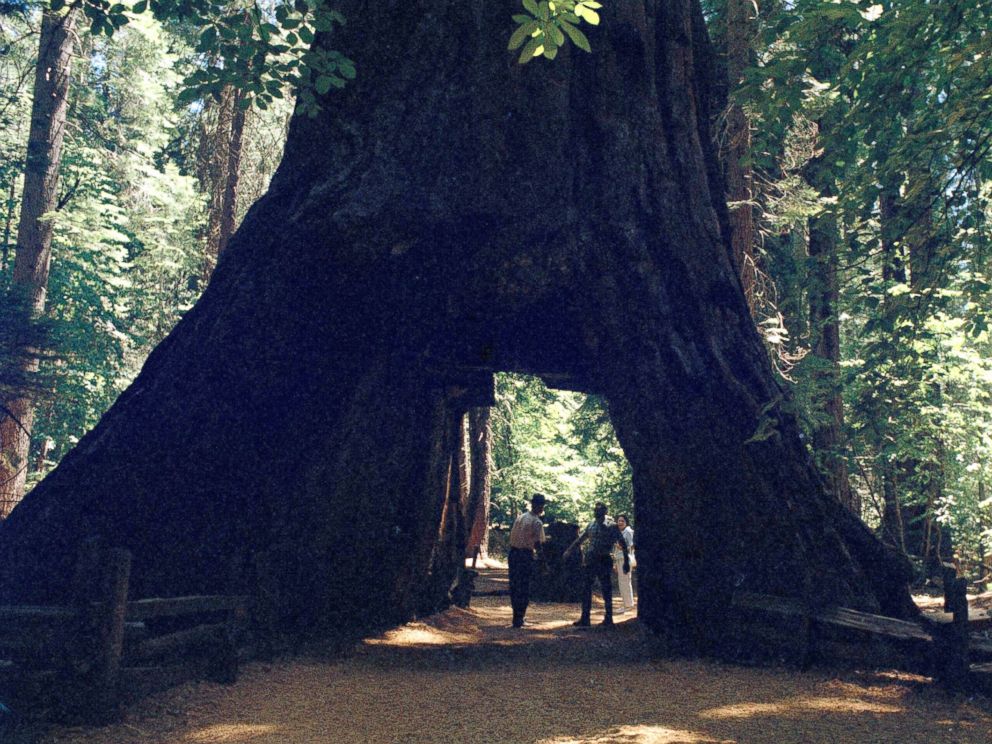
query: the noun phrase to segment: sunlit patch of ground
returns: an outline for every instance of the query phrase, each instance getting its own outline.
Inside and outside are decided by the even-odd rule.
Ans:
[[[935,593],[929,594],[913,594],[912,599],[917,606],[926,611],[943,610],[943,595],[935,591]],[[992,592],[988,591],[980,593],[968,593],[966,596],[970,606],[973,609],[992,609]]]
[[[270,724],[245,724],[214,724],[192,732],[186,737],[186,741],[195,744],[225,744],[231,742],[245,742],[263,735],[268,735],[278,732],[278,727]]]
[[[744,702],[703,711],[699,714],[703,718],[748,718],[756,716],[781,716],[804,715],[812,712],[861,713],[900,713],[905,711],[903,707],[863,700],[831,697],[799,697],[776,702],[764,703]]]
[[[380,636],[365,640],[365,644],[371,646],[401,646],[469,644],[481,641],[483,636],[476,617],[472,611],[452,607],[449,611],[388,631]]]
[[[732,744],[732,740],[718,740],[699,733],[681,730],[675,730],[657,726],[636,725],[634,726],[619,726],[604,732],[592,734],[581,738],[565,737],[555,737],[538,741],[534,744],[726,744]]]
[[[144,700],[130,710],[124,723],[101,729],[52,729],[41,744],[434,744],[807,744],[819,742],[834,744],[989,744],[992,740],[992,704],[985,700],[952,697],[932,688],[926,679],[897,672],[815,670],[805,673],[783,668],[751,668],[693,659],[655,659],[650,656],[633,617],[620,615],[616,629],[572,627],[579,613],[575,605],[534,603],[527,615],[530,627],[510,629],[510,611],[506,597],[475,598],[469,610],[452,609],[373,638],[343,660],[301,659],[246,665],[236,685],[190,684]],[[603,618],[601,603],[594,609],[593,623]]]

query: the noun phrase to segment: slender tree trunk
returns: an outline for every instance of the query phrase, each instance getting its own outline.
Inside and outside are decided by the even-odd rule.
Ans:
[[[753,175],[749,160],[751,156],[751,139],[750,122],[744,108],[733,98],[743,82],[745,69],[751,64],[757,9],[753,0],[728,0],[726,7],[726,54],[727,86],[732,100],[726,111],[724,132],[727,197],[732,204],[730,212],[732,251],[749,307],[754,310],[755,266],[754,243]]]
[[[460,414],[457,436],[457,444],[455,461],[458,472],[458,485],[459,489],[457,502],[459,507],[460,523],[466,533],[462,539],[464,547],[463,558],[471,555],[472,546],[471,537],[472,522],[471,517],[471,484],[474,477],[471,448],[471,425],[469,413]]]
[[[229,143],[227,150],[228,156],[221,217],[218,247],[218,256],[225,250],[235,230],[237,221],[237,208],[242,152],[247,114],[247,108],[242,104],[245,100],[243,92],[239,90],[233,96],[233,114],[231,119]]]
[[[891,178],[883,179],[879,201],[880,235],[882,254],[882,278],[885,283],[905,283],[907,278],[901,233],[899,204],[901,179]],[[907,468],[904,459],[892,460],[884,441],[878,441],[878,450],[887,461],[882,465],[883,493],[885,506],[882,517],[881,533],[888,543],[907,555],[906,525],[901,500],[901,493],[907,480]],[[901,312],[902,296],[894,296],[886,291],[880,310],[883,315],[889,317],[893,328]],[[893,416],[900,406],[894,399],[896,393],[886,393],[885,397],[892,409]],[[883,413],[883,422],[891,417]]]
[[[928,455],[916,464],[915,474],[919,489],[922,493],[916,504],[908,505],[909,521],[917,525],[912,546],[922,556],[928,576],[941,576],[941,561],[952,557],[951,533],[942,527],[936,519],[936,511],[943,498],[945,475],[944,461],[946,450],[938,418],[922,422],[922,429],[919,433]],[[941,254],[941,243],[935,234],[931,204],[931,190],[925,186],[911,190],[917,195],[902,207],[906,214],[905,241],[908,251],[909,283],[915,297],[923,297],[929,289],[936,287],[944,270],[942,264],[947,258]],[[912,368],[917,374],[920,385],[927,388],[928,403],[939,411],[943,404],[943,393],[939,384],[935,382],[925,383],[925,371],[919,363]],[[907,181],[915,187],[920,183],[929,184],[931,180],[929,170],[920,166],[908,174]],[[919,298],[917,313],[925,312],[925,300]]]
[[[979,577],[979,581],[985,581],[991,567],[988,558],[986,537],[979,540],[978,553],[980,557]],[[980,505],[986,501],[986,488],[984,479],[980,479],[977,488],[977,500]]]
[[[882,252],[882,280],[903,283],[907,282],[904,254],[901,238],[901,218],[899,206],[901,179],[889,179],[883,184],[879,199],[880,228]]]
[[[12,178],[8,191],[4,224],[3,239],[2,260],[0,260],[0,273],[5,273],[8,265],[11,233],[16,204],[16,179]]]
[[[488,558],[488,547],[492,470],[492,435],[491,410],[488,406],[470,409],[469,418],[470,452],[471,456],[471,485],[468,500],[468,510],[470,530],[469,544],[470,550],[479,549],[479,554],[483,559]]]
[[[883,502],[883,508],[881,524],[881,533],[883,539],[904,555],[908,555],[906,543],[902,509],[899,496],[901,483],[898,483],[896,474],[898,469],[892,463],[885,463],[881,469],[881,475]]]
[[[462,505],[463,510],[467,510],[470,499],[470,483],[473,476],[471,446],[471,426],[468,414],[464,414],[460,419],[457,440],[457,449],[456,460],[459,476],[459,500]]]
[[[908,174],[907,179],[911,192],[917,194],[901,207],[906,216],[903,220],[904,241],[908,250],[909,278],[910,286],[914,291],[919,292],[936,285],[942,272],[942,260],[941,243],[934,230],[931,202],[931,189],[927,186],[932,181],[928,168],[916,168]]]
[[[941,534],[941,528],[934,518],[936,506],[942,498],[944,475],[943,460],[944,446],[937,421],[913,423],[913,402],[902,399],[903,389],[888,391],[885,396],[893,401],[890,418],[906,421],[905,427],[915,426],[907,435],[914,438],[917,454],[901,456],[892,463],[890,476],[900,484],[898,497],[893,504],[887,503],[883,527],[886,534],[898,536],[898,543],[907,554],[922,559],[925,576],[940,575],[940,561],[951,554],[950,536]],[[918,323],[921,315],[924,291],[936,281],[941,269],[934,232],[927,188],[914,189],[914,179],[928,179],[928,173],[917,172],[909,175],[907,193],[918,195],[909,201],[901,192],[908,179],[901,175],[889,179],[884,185],[880,197],[880,215],[883,255],[883,277],[886,281],[907,284],[913,294],[886,297],[882,309],[892,320],[893,328],[903,321]],[[912,390],[922,386],[924,371],[919,359],[910,358],[902,366],[902,374],[910,378]],[[942,394],[938,384],[930,385],[929,402],[939,410]]]
[[[808,455],[751,319],[729,251],[715,147],[709,138],[710,55],[700,6],[687,0],[639,0],[605,5],[591,55],[568,47],[550,64],[514,65],[482,0],[451,3],[347,0],[340,10],[363,21],[317,39],[316,48],[344,48],[363,74],[313,118],[297,116],[271,190],[248,214],[200,301],[149,358],[140,376],[101,421],[0,528],[0,599],[41,600],[62,595],[72,548],[86,535],[105,534],[134,552],[133,591],[138,595],[253,587],[252,552],[284,556],[271,567],[286,595],[283,621],[303,629],[362,629],[413,613],[417,586],[433,584],[445,501],[450,501],[455,425],[466,390],[481,392],[496,370],[530,372],[603,394],[634,475],[642,622],[707,650],[719,648],[734,620],[724,611],[735,590],[763,591],[907,616],[914,612],[906,587],[908,572],[826,489]]]
[[[820,359],[823,367],[817,376],[817,392],[821,397],[828,420],[814,429],[812,443],[829,488],[839,502],[860,517],[861,505],[856,493],[851,487],[845,454],[844,411],[840,373],[840,325],[838,316],[839,294],[838,262],[839,228],[836,216],[832,211],[826,211],[809,219],[809,236],[808,249],[810,260],[809,305],[814,355]],[[816,158],[807,169],[807,181],[825,197],[833,196],[833,189],[821,158]]]
[[[216,120],[212,134],[204,134],[200,160],[206,164],[206,168],[201,177],[201,183],[209,190],[210,196],[206,242],[206,252],[203,271],[203,279],[208,280],[213,271],[220,253],[225,194],[227,190],[230,142],[235,103],[235,95],[233,87],[229,85],[223,88],[220,94],[220,99],[216,104]]]
[[[36,462],[35,469],[36,471],[40,472],[44,470],[47,464],[47,460],[51,449],[52,440],[46,437],[41,443]]]
[[[43,11],[25,170],[9,311],[37,317],[44,313],[51,257],[53,221],[45,217],[56,208],[59,170],[66,118],[71,56],[75,38],[75,26],[79,10],[73,9],[63,13]],[[23,496],[27,473],[34,405],[31,397],[25,395],[4,401],[7,415],[0,420],[0,519],[5,518]],[[23,367],[26,372],[35,371],[37,363],[33,350],[25,349]]]

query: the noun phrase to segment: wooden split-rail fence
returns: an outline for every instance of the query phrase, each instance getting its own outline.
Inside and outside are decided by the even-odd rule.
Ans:
[[[246,618],[247,598],[238,596],[192,596],[128,600],[131,554],[124,550],[83,551],[73,580],[72,601],[62,606],[0,606],[0,699],[18,705],[27,715],[103,724],[117,718],[123,705],[145,695],[191,679],[207,679],[228,683],[235,681],[238,671],[238,641]]]
[[[739,648],[749,645],[760,650],[786,656],[805,668],[816,660],[841,659],[895,666],[930,676],[949,689],[979,691],[992,696],[992,641],[985,636],[992,628],[992,613],[981,609],[969,616],[966,580],[957,576],[953,566],[944,566],[944,612],[924,612],[917,623],[840,607],[811,607],[796,599],[739,591],[733,598],[734,609],[741,615],[737,642]]]

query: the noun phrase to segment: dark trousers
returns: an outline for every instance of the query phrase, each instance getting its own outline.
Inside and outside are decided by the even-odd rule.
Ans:
[[[595,580],[599,581],[605,605],[605,615],[606,621],[612,621],[612,579],[613,563],[610,555],[599,558],[588,558],[584,567],[584,581],[582,603],[582,620],[588,621],[590,617],[592,600],[593,585]]]
[[[511,548],[508,557],[509,578],[511,605],[513,612],[513,624],[518,627],[522,625],[529,602],[530,585],[533,568],[533,550]]]

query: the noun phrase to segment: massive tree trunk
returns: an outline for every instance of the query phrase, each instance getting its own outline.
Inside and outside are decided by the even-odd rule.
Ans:
[[[42,15],[27,152],[23,193],[19,222],[11,294],[2,312],[11,314],[4,321],[11,322],[14,314],[37,317],[45,311],[54,222],[44,217],[56,208],[59,171],[66,119],[71,56],[75,40],[75,24],[80,11],[74,8],[64,12],[44,11]],[[4,401],[0,412],[0,519],[6,517],[23,495],[27,475],[30,438],[34,415],[34,403],[30,395],[19,395]],[[27,374],[37,368],[36,352],[26,348],[22,350],[21,366]]]
[[[138,379],[97,426],[0,528],[2,598],[39,601],[63,595],[75,548],[88,535],[99,534],[134,551],[133,590],[138,595],[251,587],[254,554],[264,550],[283,591],[285,620],[301,627],[359,627],[408,616],[418,605],[416,587],[433,583],[444,502],[450,493],[457,416],[491,396],[493,370],[525,372],[603,394],[633,471],[638,523],[641,618],[652,630],[672,630],[707,648],[722,638],[726,602],[738,587],[899,614],[911,613],[904,568],[826,491],[801,441],[749,315],[728,251],[716,156],[708,138],[709,51],[698,4],[684,0],[612,3],[592,35],[593,54],[566,49],[553,61],[518,66],[508,55],[499,14],[484,2],[387,2],[342,8],[361,21],[335,33],[333,43],[356,59],[361,78],[327,102],[318,118],[295,117],[280,170],[233,239],[202,299],[150,357]]]

